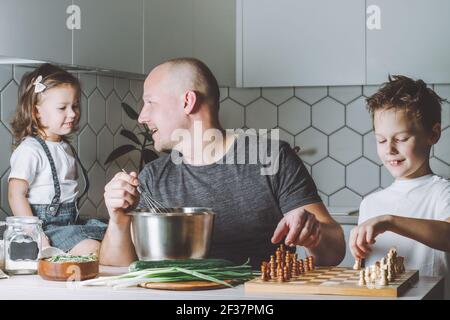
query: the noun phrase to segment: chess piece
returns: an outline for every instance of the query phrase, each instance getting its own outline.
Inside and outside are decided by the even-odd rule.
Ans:
[[[359,275],[359,280],[358,285],[360,286],[364,286],[366,285],[365,276],[366,278],[365,274],[365,270],[360,270]]]
[[[398,256],[397,257],[395,263],[394,269],[396,274],[401,274],[405,272],[404,261],[404,257]]]
[[[294,259],[292,263],[291,276],[291,277],[295,277],[299,276],[299,274],[298,261]]]
[[[314,257],[313,256],[309,256],[309,268],[311,271],[315,269],[314,261]]]
[[[383,270],[383,269],[387,270],[387,261],[386,257],[384,257],[380,259],[380,269]]]
[[[387,270],[385,269],[381,269],[381,276],[379,281],[379,285],[382,286],[387,286],[389,283],[387,275]]]
[[[287,252],[285,258],[285,266],[287,266],[290,270],[291,268],[291,263],[292,263],[290,254],[291,253]]]
[[[280,267],[278,270],[277,268],[277,281],[280,282],[285,282],[285,279],[283,271]]]
[[[381,273],[380,262],[378,261],[376,261],[375,266],[376,279],[379,279],[381,277]]]
[[[298,276],[297,271],[296,264],[297,263],[293,262],[292,267],[290,270],[290,277],[293,278],[294,278]]]
[[[267,266],[267,262],[262,262],[261,267],[261,279],[262,281],[266,281],[270,280],[268,278]]]
[[[299,266],[300,274],[304,274],[305,272],[304,263],[303,259],[300,259],[299,262]]]
[[[290,271],[288,267],[289,266],[285,266],[283,271],[285,280],[288,281],[290,280]]]
[[[395,268],[394,259],[392,255],[389,255],[390,253],[388,255],[388,281],[391,282],[396,278]]]
[[[377,277],[376,266],[374,265],[373,264],[370,268],[370,282],[371,284],[375,284],[377,279]]]
[[[271,279],[275,279],[277,275],[276,270],[277,264],[276,266],[275,257],[272,255],[271,254],[269,265],[270,263],[270,277]]]
[[[370,269],[371,268],[367,267],[365,269],[365,280],[366,284],[369,284],[370,282]]]
[[[388,259],[387,269],[387,273],[388,281],[390,282],[394,281],[395,277],[394,264],[393,266],[392,259]]]
[[[355,259],[355,262],[353,266],[353,270],[360,270],[361,268],[361,259]]]

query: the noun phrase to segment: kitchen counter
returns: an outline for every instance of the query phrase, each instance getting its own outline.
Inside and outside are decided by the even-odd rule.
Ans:
[[[328,206],[327,209],[332,217],[340,224],[342,224],[357,225],[358,221],[358,218],[359,208],[355,207],[338,207]]]
[[[147,289],[135,287],[115,290],[109,287],[99,286],[80,287],[75,283],[45,281],[37,275],[28,275],[24,276],[12,276],[8,279],[0,279],[0,299],[43,300],[70,300],[74,299],[87,300],[189,300],[289,300],[295,300],[366,299],[379,299],[381,298],[328,295],[303,295],[259,293],[245,293],[244,285],[225,289],[202,291],[171,291]],[[442,277],[420,277],[418,282],[403,296],[396,299],[416,300],[425,299],[435,299],[442,296],[444,285]],[[100,270],[102,276],[125,273],[128,268],[118,268],[101,266]]]

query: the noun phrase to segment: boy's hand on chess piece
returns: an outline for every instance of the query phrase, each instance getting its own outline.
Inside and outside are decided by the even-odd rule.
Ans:
[[[285,244],[291,246],[299,245],[308,248],[314,248],[320,243],[321,237],[321,233],[320,222],[316,219],[315,215],[303,209],[302,209],[285,215],[278,224],[271,239],[272,243],[278,243],[286,235]]]
[[[137,175],[134,171],[129,174],[123,172],[118,172],[113,178],[105,187],[105,191],[104,195],[105,203],[112,221],[120,224],[122,220],[126,220],[125,210],[131,208],[137,204],[139,199],[139,194],[137,191],[138,182]]]
[[[389,215],[384,215],[375,217],[368,220],[352,229],[349,240],[349,245],[352,255],[357,259],[364,259],[371,251],[371,246],[376,242],[375,238],[380,234],[384,233],[388,229],[389,219]]]

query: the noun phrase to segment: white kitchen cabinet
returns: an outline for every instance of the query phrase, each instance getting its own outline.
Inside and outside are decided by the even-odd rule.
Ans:
[[[343,85],[363,84],[365,78],[365,31],[364,27],[365,11],[365,2],[360,0],[347,0],[343,1],[325,0],[310,1],[306,0],[237,0],[237,7],[237,66],[237,86],[252,87],[267,86],[271,87],[280,86]]]
[[[48,61],[65,64],[70,64],[72,57],[72,30],[67,28],[66,21],[68,16],[66,12],[67,8],[72,4],[72,0],[0,0],[0,56],[4,57]]]
[[[79,6],[81,13],[81,22],[80,29],[74,29],[73,46],[73,63],[80,66],[100,68],[135,73],[143,73],[143,0],[73,0],[73,4]]]
[[[235,60],[236,4],[235,0],[144,0],[144,72],[148,72],[155,66],[164,61],[172,58],[187,57],[195,57],[206,63],[213,72],[221,86],[235,86]]]
[[[154,67],[165,60],[174,58],[191,56],[193,49],[193,4],[192,0],[144,0],[144,71],[148,72]]]
[[[373,27],[367,30],[367,84],[377,84],[387,81],[388,75],[401,74],[416,78],[420,78],[429,83],[450,83],[450,0],[367,0],[367,6],[376,23],[372,23]]]

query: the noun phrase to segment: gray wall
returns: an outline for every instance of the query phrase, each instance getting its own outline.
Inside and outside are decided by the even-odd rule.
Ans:
[[[317,185],[325,204],[331,206],[358,206],[363,197],[390,184],[392,179],[387,170],[382,167],[377,155],[370,116],[366,110],[365,99],[377,90],[377,86],[325,86],[319,87],[256,88],[252,89],[221,88],[221,118],[224,126],[228,128],[244,127],[249,128],[279,128],[281,139],[288,141],[292,146],[300,146],[304,154],[301,156]],[[443,104],[442,121],[442,138],[432,151],[431,166],[435,173],[450,179],[450,106],[448,102]],[[450,100],[450,85],[430,85],[440,96]]]
[[[313,177],[326,204],[332,206],[357,206],[364,196],[389,185],[393,180],[377,159],[370,118],[366,110],[364,99],[376,91],[376,86],[345,86],[340,87],[255,88],[250,89],[221,88],[221,102],[220,117],[225,128],[281,128],[281,139],[302,147],[302,158]],[[82,120],[74,144],[78,149],[82,162],[89,171],[91,188],[87,198],[82,200],[81,215],[106,218],[107,214],[102,197],[105,183],[117,172],[124,168],[128,171],[136,170],[139,158],[137,153],[125,156],[106,167],[103,163],[113,148],[129,142],[119,134],[121,128],[137,130],[137,123],[129,120],[120,107],[120,102],[126,102],[138,111],[141,107],[142,80],[107,77],[95,74],[78,74],[82,84]],[[21,75],[30,69],[9,65],[0,65],[0,178],[0,218],[10,211],[7,198],[7,181],[12,139],[9,129],[9,120],[17,102],[17,90]],[[443,103],[443,132],[441,140],[433,150],[431,163],[434,171],[445,177],[450,178],[450,103]],[[450,100],[450,85],[430,85],[443,97]]]

